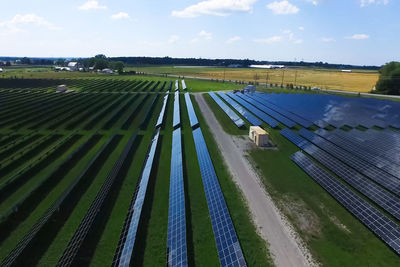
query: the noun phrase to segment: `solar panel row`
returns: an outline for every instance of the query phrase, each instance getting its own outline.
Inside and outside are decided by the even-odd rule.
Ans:
[[[271,117],[247,102],[242,99],[236,95],[231,92],[230,92],[226,94],[240,104],[259,118],[273,128],[277,127],[279,124],[275,119],[271,118]]]
[[[67,246],[57,264],[57,266],[69,266],[74,265],[74,261],[86,238],[103,206],[108,195],[116,179],[121,175],[120,171],[126,159],[128,154],[131,150],[134,142],[136,138],[137,134],[134,134],[129,140],[119,158],[103,184],[81,222],[78,228],[69,242]]]
[[[345,186],[320,167],[313,163],[312,160],[307,157],[301,152],[297,152],[291,156],[291,159],[313,179],[319,184],[333,197],[359,220],[377,236],[387,245],[399,255],[400,255],[400,227],[382,213]]]
[[[296,124],[296,123],[277,112],[269,108],[265,102],[259,98],[255,97],[251,94],[246,94],[238,93],[237,95],[246,101],[255,106],[270,116],[281,122],[281,123],[290,128],[293,128]]]
[[[235,124],[236,126],[240,128],[241,127],[245,124],[243,120],[229,107],[218,97],[216,95],[214,92],[209,92],[209,94],[211,97],[226,114]]]
[[[386,172],[376,167],[361,159],[329,142],[322,138],[303,128],[299,132],[299,134],[312,142],[332,155],[366,176],[377,183],[394,193],[400,196],[400,180],[392,176]]]
[[[187,256],[186,229],[185,199],[183,175],[182,156],[181,133],[181,129],[179,128],[173,131],[171,158],[170,186],[169,195],[169,210],[168,221],[167,244],[167,266],[178,266],[182,267],[188,265]]]
[[[321,129],[315,132],[327,140],[347,151],[364,160],[368,162],[376,167],[381,169],[398,178],[400,178],[400,166],[380,156],[375,153],[371,152],[364,146],[352,141],[347,138],[343,138],[340,136],[332,134],[325,130]]]
[[[196,115],[190,98],[190,94],[186,92],[184,95],[185,96],[185,100],[188,113],[189,117],[190,125],[192,128],[198,125],[199,123]]]
[[[232,99],[228,97],[228,96],[221,92],[218,92],[218,95],[222,98],[229,104],[238,112],[249,121],[251,125],[258,126],[262,124],[262,122],[252,114],[245,109],[239,104]]]
[[[187,90],[187,88],[184,80],[181,81],[182,87],[183,90]]]
[[[301,117],[271,102],[266,98],[267,94],[255,92],[257,93],[253,95],[259,97],[268,102],[270,108],[280,113],[293,121],[306,128],[308,128],[312,126],[313,124],[314,123]]]
[[[175,91],[178,91],[179,89],[179,80],[176,80],[175,83]]]
[[[246,266],[246,264],[231,218],[222,193],[205,141],[200,128],[193,130],[193,135],[204,188],[214,235],[221,266]]]
[[[117,249],[115,253],[113,262],[112,266],[130,266],[138,228],[142,210],[143,204],[144,203],[147,190],[147,187],[153,165],[153,162],[157,148],[160,131],[159,127],[155,133],[152,139],[149,150],[146,156],[145,162],[140,176],[132,199],[131,204],[126,217],[124,226],[122,231]]]
[[[173,121],[173,128],[175,128],[179,126],[180,124],[180,113],[179,96],[179,92],[175,92],[174,99],[174,104]]]
[[[160,127],[160,125],[161,127],[164,121],[164,117],[166,116],[164,116],[168,100],[169,95],[168,91],[164,97],[163,104],[163,105],[158,118],[156,124],[156,128]]]
[[[365,177],[329,154],[286,128],[286,131],[282,130],[281,133],[287,138],[305,151],[328,169],[337,175],[357,190],[363,194],[389,213],[395,218],[400,219],[400,199]]]

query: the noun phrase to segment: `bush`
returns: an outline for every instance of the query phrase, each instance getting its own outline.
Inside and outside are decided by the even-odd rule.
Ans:
[[[378,93],[394,95],[400,95],[400,62],[392,62],[385,64],[380,70],[380,77],[376,85],[376,92]]]

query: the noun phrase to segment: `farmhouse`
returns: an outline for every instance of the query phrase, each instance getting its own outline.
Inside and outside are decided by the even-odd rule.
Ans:
[[[249,134],[249,138],[259,147],[265,147],[269,145],[269,134],[259,126],[250,126]]]
[[[70,70],[71,71],[78,71],[81,66],[82,68],[81,64],[80,64],[77,62],[69,62],[67,66]]]

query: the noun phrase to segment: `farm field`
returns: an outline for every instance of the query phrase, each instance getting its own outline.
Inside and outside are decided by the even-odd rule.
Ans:
[[[168,257],[167,242],[169,207],[171,159],[174,132],[174,95],[173,80],[148,76],[121,78],[52,76],[50,80],[44,71],[42,77],[19,79],[0,78],[0,226],[2,234],[0,238],[0,263],[23,266],[53,266],[61,262],[66,265],[109,266],[116,262],[121,241],[130,218],[129,211],[142,189],[145,195],[130,263],[136,266],[161,266],[166,264]],[[197,142],[194,138],[195,132],[191,127],[183,93],[176,94],[180,105],[180,137],[182,141],[182,169],[187,237],[187,260],[190,266],[218,266],[220,261],[208,208],[208,201],[203,186],[203,177],[197,157]],[[239,190],[232,181],[210,132],[193,98],[192,99],[195,113],[211,159],[245,260],[248,266],[270,266],[271,262],[265,242],[257,234]],[[64,93],[54,93],[55,86],[63,83],[76,92]],[[197,83],[195,90],[200,91],[217,83]],[[146,180],[144,164],[150,164],[146,187],[140,186]],[[160,127],[156,129],[161,110],[165,110]],[[169,96],[165,106],[163,100],[168,91]],[[190,80],[186,80],[190,92],[192,87]]]
[[[312,114],[307,114],[298,108],[296,115],[286,113],[277,106],[289,109],[289,102],[280,101],[272,102],[274,98],[298,97],[297,106],[290,106],[293,110],[303,102],[300,97],[313,97],[293,94],[289,96],[278,94],[235,94],[218,92],[217,94],[246,124],[239,129],[233,122],[208,94],[203,95],[218,121],[226,132],[239,138],[247,139],[250,122],[222,97],[222,94],[240,104],[244,109],[254,114],[253,109],[268,113],[278,124],[269,124],[263,121],[260,126],[268,132],[270,138],[278,149],[261,149],[253,146],[246,151],[246,155],[259,173],[263,183],[278,206],[295,228],[317,261],[326,266],[362,266],[366,265],[397,266],[400,262],[397,247],[390,242],[385,244],[385,236],[375,231],[380,228],[368,224],[375,221],[368,217],[372,213],[390,222],[392,228],[391,233],[398,236],[399,220],[397,208],[392,209],[377,198],[380,193],[383,198],[391,198],[397,204],[399,192],[385,183],[392,180],[397,184],[399,180],[399,165],[397,140],[400,136],[397,130],[387,125],[398,123],[398,120],[385,119],[386,127],[377,121],[371,120],[369,125],[360,126],[367,116],[360,110],[354,113],[349,112],[344,117],[337,115],[335,119],[330,121],[324,116],[326,126],[316,119],[307,122],[300,120],[299,115],[310,119]],[[338,181],[343,188],[351,188],[346,194],[352,194],[368,203],[360,209],[356,203],[351,206],[338,202],[339,197],[312,177],[312,172],[306,173],[312,164],[317,165],[312,170],[321,169],[325,176]],[[314,109],[313,114],[320,114],[316,103],[322,102],[323,97],[334,98],[338,96],[313,95],[321,101],[314,100],[308,109]],[[304,166],[292,159],[297,156],[296,160],[300,158],[299,153],[305,154],[309,164]],[[391,104],[393,109],[387,114],[397,114],[393,110],[399,105],[395,102],[387,102],[381,101],[382,105]],[[363,137],[371,147],[362,146],[353,139]],[[373,175],[362,165],[356,166],[355,162],[360,162],[377,172]],[[356,98],[343,98],[345,102],[354,101],[366,102],[375,100],[360,100]],[[365,211],[365,217],[361,217],[352,207]],[[332,108],[340,114],[340,105],[332,104]],[[290,124],[287,115],[297,122]],[[378,147],[388,143],[385,151]],[[377,161],[386,162],[385,165],[378,165]],[[387,140],[378,141],[388,134]],[[276,114],[270,109],[279,110]],[[389,137],[390,133],[398,137]],[[371,195],[373,190],[378,195]],[[387,177],[380,181],[379,177]],[[367,189],[362,187],[368,183]],[[357,120],[353,120],[356,115]]]
[[[380,74],[376,71],[371,71],[355,70],[351,73],[344,73],[339,70],[319,69],[312,69],[302,68],[296,69],[274,70],[243,68],[234,68],[196,67],[163,66],[157,67],[137,67],[126,68],[129,69],[143,72],[169,74],[192,77],[223,80],[225,76],[225,80],[240,81],[280,84],[282,83],[282,75],[283,77],[283,84],[291,84],[304,86],[317,87],[325,89],[340,90],[358,92],[370,92],[378,80]]]

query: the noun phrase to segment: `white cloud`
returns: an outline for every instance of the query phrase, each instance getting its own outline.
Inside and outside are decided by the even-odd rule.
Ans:
[[[298,27],[299,30],[304,31],[306,29],[302,26]]]
[[[320,1],[321,0],[305,0],[308,2],[312,3],[314,5],[318,5]]]
[[[43,18],[35,14],[26,14],[22,15],[20,14],[16,14],[12,19],[8,21],[0,22],[0,28],[5,28],[6,30],[2,33],[15,33],[24,31],[17,26],[22,25],[27,25],[29,24],[38,26],[46,28],[50,30],[59,30],[60,28],[49,22]]]
[[[236,11],[248,12],[252,10],[253,4],[258,0],[206,0],[190,6],[180,11],[172,11],[172,16],[184,18],[191,18],[196,17],[204,15],[227,16]]]
[[[107,6],[103,5],[100,5],[98,1],[92,0],[90,0],[88,1],[82,5],[78,7],[78,9],[83,10],[90,10],[103,9],[107,9]]]
[[[329,37],[322,37],[320,40],[323,42],[327,42],[327,43],[331,42],[335,42],[337,41],[333,38]]]
[[[171,35],[168,41],[168,43],[172,44],[177,42],[180,38],[179,36],[175,35]]]
[[[197,38],[194,38],[189,42],[193,44],[198,42],[199,40],[199,38],[195,37]]]
[[[230,38],[225,42],[229,44],[239,41],[240,39],[241,41],[241,37],[237,36],[234,36]]]
[[[203,31],[200,31],[198,35],[204,39],[207,40],[211,40],[212,38],[212,33],[206,32],[205,30],[201,30]]]
[[[113,14],[111,17],[111,18],[116,20],[121,19],[130,19],[130,18],[129,14],[128,14],[124,12],[118,12],[120,13]]]
[[[278,2],[279,1],[275,1],[267,5],[267,8],[271,10],[276,14],[282,15],[291,14],[295,14],[299,12],[299,8],[292,4],[286,0]]]
[[[348,39],[359,40],[363,40],[371,38],[370,37],[370,36],[366,34],[355,34],[349,37],[346,38]]]
[[[284,39],[283,38],[282,36],[272,36],[272,37],[261,39],[256,39],[253,41],[257,43],[270,44],[280,42]]]
[[[294,41],[294,44],[302,44],[303,42],[303,40],[299,39],[298,39]]]
[[[389,0],[361,0],[360,3],[361,7],[364,7],[371,4],[380,4],[387,5],[389,2]]]

